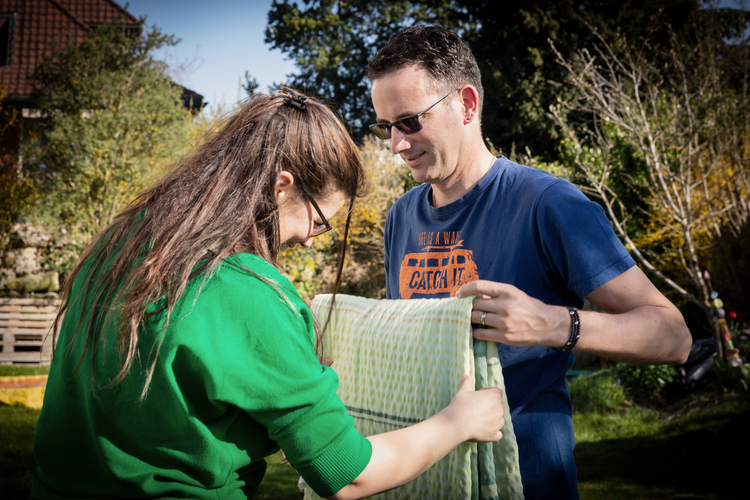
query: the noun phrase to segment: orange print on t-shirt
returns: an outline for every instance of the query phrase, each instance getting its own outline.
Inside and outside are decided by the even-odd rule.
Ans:
[[[466,283],[478,280],[478,270],[471,250],[460,248],[463,244],[463,239],[456,244],[449,246],[427,246],[420,252],[407,254],[402,261],[399,277],[399,291],[401,299],[409,299],[414,294],[431,295],[449,292],[451,296],[455,296],[456,290]]]

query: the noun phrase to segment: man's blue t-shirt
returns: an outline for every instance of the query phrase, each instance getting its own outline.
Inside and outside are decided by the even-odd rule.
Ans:
[[[431,187],[426,184],[413,188],[394,204],[387,217],[385,239],[386,292],[389,299],[436,298],[450,296],[463,284],[480,279],[512,284],[529,295],[549,304],[581,307],[590,292],[632,267],[635,263],[614,233],[600,206],[589,200],[569,182],[539,170],[519,165],[500,156],[490,170],[465,196],[446,206],[436,208],[430,205]],[[549,347],[517,347],[498,344],[512,419],[518,441],[525,498],[576,498],[577,494],[571,404],[564,380],[567,371],[573,363],[573,354]]]

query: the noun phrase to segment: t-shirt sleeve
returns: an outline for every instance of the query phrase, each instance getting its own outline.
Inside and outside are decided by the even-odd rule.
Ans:
[[[242,409],[267,431],[267,438],[278,444],[291,464],[320,496],[330,496],[355,479],[369,463],[372,449],[369,441],[354,428],[354,421],[337,395],[338,377],[332,369],[321,365],[314,352],[311,313],[298,296],[292,301],[286,300],[272,287],[251,278],[257,284],[250,290],[223,296],[207,288],[202,295],[204,303],[209,299],[222,302],[214,317],[205,324],[220,341],[210,342],[200,354],[203,369],[211,371],[204,378],[208,397],[218,404],[229,404]],[[283,291],[289,295],[297,293],[292,290]]]
[[[579,190],[568,181],[558,180],[550,185],[539,197],[536,214],[540,237],[548,271],[564,282],[567,288],[584,300],[589,293],[634,266],[635,262],[617,237],[601,206],[590,200]]]

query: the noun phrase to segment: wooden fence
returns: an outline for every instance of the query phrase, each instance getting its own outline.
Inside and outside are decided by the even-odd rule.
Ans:
[[[51,327],[60,305],[61,300],[47,299],[0,299],[0,365],[17,365],[26,364],[49,365],[51,361],[53,348]]]

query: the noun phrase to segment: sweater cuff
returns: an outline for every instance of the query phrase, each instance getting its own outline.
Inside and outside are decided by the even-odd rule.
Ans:
[[[338,441],[327,447],[323,453],[307,464],[296,467],[297,471],[309,486],[320,496],[325,498],[331,496],[350,483],[360,475],[369,462],[372,454],[372,444],[352,426]]]

